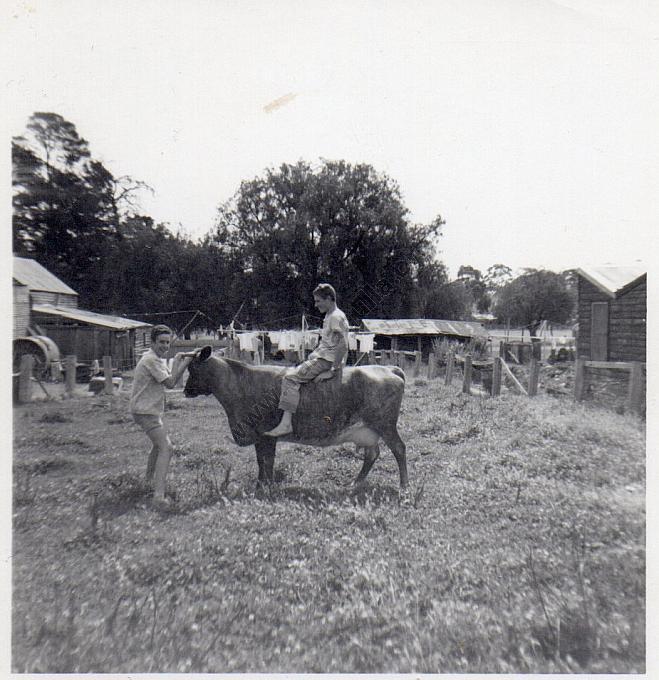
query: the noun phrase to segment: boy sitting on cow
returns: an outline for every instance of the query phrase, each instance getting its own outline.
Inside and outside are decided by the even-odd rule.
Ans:
[[[263,433],[271,437],[279,437],[292,432],[292,416],[296,412],[300,398],[299,390],[302,384],[316,380],[341,377],[342,362],[348,351],[348,321],[344,313],[336,306],[336,290],[329,284],[319,284],[313,291],[315,307],[325,315],[319,344],[306,360],[285,375],[282,381],[281,393],[278,408],[284,412],[280,422],[273,430]]]

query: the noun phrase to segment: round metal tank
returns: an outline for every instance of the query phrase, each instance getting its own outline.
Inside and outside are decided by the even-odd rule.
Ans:
[[[38,377],[46,377],[52,363],[60,361],[60,353],[59,349],[53,340],[45,336],[31,336],[15,338],[13,344],[13,371],[20,371],[21,357],[29,354],[34,357],[34,375]]]

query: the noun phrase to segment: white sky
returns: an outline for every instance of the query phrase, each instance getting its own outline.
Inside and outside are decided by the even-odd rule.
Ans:
[[[116,174],[129,174],[150,184],[156,193],[142,202],[144,212],[198,237],[211,229],[217,205],[235,192],[241,182],[281,163],[325,158],[367,163],[397,179],[413,221],[427,222],[440,213],[446,221],[439,255],[455,275],[460,263],[483,269],[494,263],[557,269],[588,263],[623,263],[646,258],[659,212],[659,3],[616,0],[473,0],[349,2],[95,1],[38,1],[1,4],[0,52],[10,134],[21,134],[32,111],[54,111],[74,122],[97,156]],[[268,114],[263,107],[289,93],[297,95]]]
[[[210,230],[217,205],[232,196],[241,182],[283,162],[327,158],[369,163],[398,180],[413,220],[426,223],[439,213],[446,219],[440,254],[454,275],[461,263],[484,269],[495,263],[558,269],[587,263],[650,261],[655,251],[659,199],[659,2],[615,0],[407,0],[351,1],[93,0],[0,0],[0,129],[5,147],[2,184],[7,226],[10,222],[9,137],[21,134],[32,111],[53,111],[74,122],[95,153],[116,175],[128,174],[152,184],[157,194],[143,203],[144,212],[198,236]],[[11,458],[6,455],[0,518],[3,539],[0,572],[4,601],[0,632],[9,631],[10,499]],[[648,456],[648,489],[659,486],[656,456]],[[659,509],[649,493],[646,517],[655,527]],[[651,452],[659,441],[656,419],[648,418]],[[268,114],[264,106],[290,93],[297,95]],[[649,314],[649,339],[659,338],[659,321]],[[648,667],[659,667],[658,647],[649,645]],[[648,412],[657,413],[659,391],[650,389]],[[649,616],[648,640],[657,639],[656,618]],[[9,421],[2,430],[6,452],[11,448]],[[10,229],[3,230],[3,251],[9,253]],[[3,414],[10,414],[9,390],[4,390]],[[10,297],[2,297],[5,319],[11,314]],[[650,352],[647,358],[656,376],[657,354]],[[4,356],[10,356],[10,335],[5,333]],[[651,578],[648,583],[656,609],[656,587]]]

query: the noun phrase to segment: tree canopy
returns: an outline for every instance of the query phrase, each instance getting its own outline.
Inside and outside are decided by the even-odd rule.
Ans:
[[[439,218],[429,225],[411,224],[397,184],[390,178],[366,164],[352,165],[343,161],[322,161],[317,168],[301,160],[295,165],[283,164],[276,170],[267,170],[264,175],[242,183],[234,197],[220,207],[215,228],[206,241],[228,255],[240,275],[233,280],[231,298],[247,303],[241,318],[257,321],[279,318],[309,309],[311,291],[320,281],[333,281],[341,298],[338,303],[355,319],[366,316],[391,318],[406,315],[418,306],[417,288],[419,272],[430,264],[433,239],[439,235],[443,221]]]
[[[542,322],[546,321],[558,324],[565,323],[569,320],[573,312],[575,301],[573,293],[568,287],[563,276],[550,271],[530,269],[502,287],[499,294],[495,309],[495,313],[499,322],[507,322],[529,328],[531,335],[535,335]]]

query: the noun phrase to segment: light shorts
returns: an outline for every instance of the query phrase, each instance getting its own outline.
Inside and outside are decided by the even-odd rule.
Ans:
[[[151,431],[159,427],[163,427],[162,417],[158,415],[131,413],[132,416],[136,424],[147,434]]]

